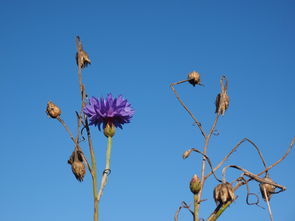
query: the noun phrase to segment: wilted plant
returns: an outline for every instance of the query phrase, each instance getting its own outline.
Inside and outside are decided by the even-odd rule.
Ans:
[[[49,117],[56,119],[64,126],[74,144],[74,149],[68,161],[71,166],[72,172],[78,181],[82,182],[85,176],[86,175],[86,166],[92,179],[92,184],[94,204],[94,221],[98,221],[99,203],[106,185],[108,176],[111,170],[110,165],[112,142],[112,138],[115,134],[116,127],[122,128],[123,124],[129,123],[134,114],[134,111],[130,104],[123,96],[113,97],[111,93],[108,94],[107,98],[100,98],[92,97],[88,100],[83,82],[82,81],[82,69],[86,68],[91,62],[87,53],[83,49],[82,43],[78,35],[76,38],[76,46],[77,50],[76,55],[76,61],[78,68],[78,77],[80,86],[81,102],[81,108],[79,112],[76,111],[77,121],[77,133],[75,139],[73,136],[69,128],[65,123],[60,116],[61,112],[60,108],[58,107],[50,101],[47,104],[46,112]],[[103,130],[104,135],[107,137],[106,164],[102,174],[100,187],[98,190],[97,179],[97,173],[95,156],[91,136],[90,126],[98,126],[99,131]],[[82,134],[85,128],[87,135],[87,140],[91,161],[91,166],[89,163],[81,147],[84,137]]]
[[[220,115],[224,115],[229,106],[229,98],[227,90],[228,88],[228,79],[223,75],[220,79],[220,91],[217,96],[215,102],[215,112],[216,114],[215,119],[208,133],[206,133],[201,123],[200,122],[184,103],[177,92],[174,86],[188,82],[194,86],[201,85],[200,82],[201,77],[199,73],[195,71],[189,73],[187,79],[171,84],[170,86],[179,102],[191,117],[196,125],[197,125],[204,139],[203,151],[193,148],[186,150],[183,154],[183,159],[186,159],[190,156],[191,152],[196,152],[202,155],[203,157],[201,164],[200,178],[195,174],[190,182],[190,190],[194,195],[193,202],[194,207],[192,211],[189,205],[183,201],[181,206],[178,209],[174,217],[175,221],[178,221],[178,217],[179,213],[182,208],[188,209],[193,216],[193,221],[204,220],[203,218],[199,219],[199,215],[200,207],[204,200],[202,200],[202,194],[205,187],[206,180],[213,174],[216,180],[220,183],[214,188],[213,197],[217,205],[215,209],[207,219],[207,221],[215,221],[228,208],[230,204],[236,200],[235,192],[240,186],[247,185],[247,196],[246,201],[248,205],[259,205],[258,194],[250,193],[249,189],[248,182],[254,181],[258,183],[260,187],[262,198],[267,202],[270,219],[273,220],[273,218],[270,207],[269,200],[272,194],[286,190],[287,188],[274,182],[269,178],[269,170],[280,162],[286,157],[293,146],[295,141],[295,137],[293,138],[289,147],[284,156],[270,166],[267,166],[261,152],[254,142],[247,138],[242,139],[223,159],[217,166],[213,167],[210,159],[207,155],[209,140],[216,130],[216,126]],[[223,168],[222,172],[223,176],[221,181],[214,172],[219,169],[224,163],[236,150],[240,145],[246,141],[250,143],[256,150],[264,167],[264,170],[257,174],[251,172],[236,165],[229,165]],[[231,182],[227,182],[225,178],[226,170],[229,168],[237,169],[243,172],[241,176]],[[248,201],[249,195],[254,195],[258,198],[256,203],[249,203]],[[210,171],[206,175],[206,161],[210,167]],[[265,174],[264,178],[259,176]],[[276,188],[280,191],[275,192]]]

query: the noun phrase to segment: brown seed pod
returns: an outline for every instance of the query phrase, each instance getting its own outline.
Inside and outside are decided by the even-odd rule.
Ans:
[[[235,199],[234,191],[232,185],[230,183],[226,182],[227,183],[222,183],[216,186],[214,190],[213,195],[216,205],[218,202],[222,204],[226,204],[227,202],[232,201]]]
[[[228,109],[229,103],[229,96],[227,94],[228,83],[227,78],[223,75],[220,79],[220,84],[221,92],[217,95],[215,103],[216,108],[215,111],[218,115],[224,115],[225,111]]]
[[[229,97],[226,92],[227,91],[224,91],[222,92],[217,95],[215,103],[216,107],[215,113],[216,113],[223,115],[224,115],[225,111],[228,109],[229,103]]]
[[[198,194],[201,189],[201,182],[198,176],[195,174],[192,178],[190,182],[190,189],[192,193],[196,195],[197,194]]]
[[[75,150],[71,155],[68,161],[69,164],[71,164],[72,171],[78,181],[83,181],[84,176],[86,173],[85,165],[84,165],[82,156],[80,151]]]
[[[46,112],[48,116],[49,117],[56,118],[60,116],[61,112],[60,108],[50,101],[48,101],[47,105]]]
[[[79,182],[83,181],[84,176],[86,172],[85,167],[85,165],[80,161],[74,161],[71,166],[72,166],[72,171],[74,174],[77,180],[81,181]]]
[[[194,86],[200,84],[201,81],[199,73],[195,71],[193,71],[189,73],[187,78],[188,78],[190,84],[192,84]]]
[[[77,50],[76,57],[76,62],[78,66],[78,67],[83,68],[87,67],[88,64],[91,64],[91,60],[89,58],[88,54],[83,50],[82,43],[79,36],[77,36],[76,39]]]
[[[272,195],[275,191],[275,189],[276,187],[270,184],[262,183],[259,184],[259,185],[262,197],[266,202],[267,198],[269,201]],[[273,182],[271,178],[267,177],[266,177],[262,179],[264,179],[264,180],[269,182]],[[265,193],[264,191],[265,188]],[[266,196],[265,194],[266,191]]]

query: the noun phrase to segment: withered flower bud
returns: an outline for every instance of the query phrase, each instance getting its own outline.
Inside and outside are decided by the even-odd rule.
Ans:
[[[225,204],[230,201],[233,201],[235,198],[234,191],[232,185],[230,183],[226,182],[227,183],[222,183],[216,186],[214,190],[213,195],[216,205],[218,201],[220,203],[222,204]]]
[[[200,84],[201,81],[199,73],[195,71],[193,71],[189,73],[187,78],[188,78],[190,84],[192,84],[194,86]]]
[[[273,185],[264,183],[260,183],[259,185],[262,197],[266,202],[267,198],[269,201],[272,195],[275,191],[275,188],[277,188]],[[273,182],[271,178],[267,177],[266,177],[262,179],[264,179],[264,180],[269,182]],[[265,188],[265,193],[264,191]],[[266,192],[266,196],[265,194]]]
[[[195,174],[192,178],[190,182],[190,189],[192,193],[196,195],[197,194],[198,194],[201,189],[201,182],[198,176]]]
[[[216,107],[215,112],[216,113],[219,115],[224,115],[224,114],[227,109],[229,105],[229,96],[227,94],[228,82],[226,76],[223,75],[220,80],[220,82],[221,92],[217,95],[215,103]]]
[[[228,109],[229,103],[229,97],[226,92],[227,91],[224,91],[222,92],[217,95],[215,103],[216,107],[215,113],[216,113],[223,115],[224,115],[225,111]]]
[[[78,181],[83,181],[84,176],[86,173],[85,165],[84,165],[82,156],[80,152],[76,150],[71,154],[71,155],[68,161],[69,164],[71,164],[72,171]]]
[[[184,152],[182,157],[184,158],[182,159],[185,159],[189,157],[190,153],[190,151],[188,150]]]
[[[107,123],[104,129],[104,135],[107,137],[113,137],[115,133],[115,128],[114,124],[111,124],[111,127],[109,123]]]
[[[60,108],[50,101],[48,101],[47,105],[46,112],[48,116],[49,117],[56,118],[60,116],[61,112]]]
[[[79,36],[77,36],[76,39],[77,49],[76,58],[76,62],[78,66],[78,67],[83,68],[84,68],[89,64],[91,64],[91,60],[89,58],[88,54],[83,50],[82,43]]]
[[[86,172],[85,167],[85,165],[80,161],[74,161],[71,166],[72,167],[72,171],[74,174],[77,180],[81,181],[79,182],[83,181],[84,176]]]

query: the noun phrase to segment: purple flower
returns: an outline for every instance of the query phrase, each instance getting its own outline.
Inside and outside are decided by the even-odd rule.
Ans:
[[[90,125],[98,126],[99,131],[102,123],[103,125],[103,130],[108,123],[111,127],[113,125],[122,129],[122,124],[129,123],[131,119],[135,112],[131,106],[126,99],[124,99],[121,95],[116,98],[113,97],[111,93],[109,93],[106,99],[102,97],[99,99],[95,97],[90,98],[88,104],[84,107],[83,111],[88,117],[90,121]]]

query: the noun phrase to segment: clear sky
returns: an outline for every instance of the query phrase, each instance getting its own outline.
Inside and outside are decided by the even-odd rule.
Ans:
[[[221,135],[212,137],[209,147],[208,154],[215,166],[244,136],[250,138],[259,146],[268,164],[273,163],[285,153],[295,133],[295,105],[294,101],[295,63],[295,3],[290,0],[247,1],[227,0],[192,0],[58,1],[1,1],[0,11],[1,85],[0,89],[1,103],[1,149],[0,220],[11,221],[70,221],[92,220],[93,205],[92,200],[91,177],[87,174],[83,184],[76,181],[67,162],[73,146],[66,132],[57,121],[47,118],[45,111],[47,101],[51,100],[62,108],[62,117],[75,134],[76,130],[75,112],[79,107],[80,97],[75,59],[75,36],[79,34],[93,64],[84,71],[84,82],[89,96],[104,96],[111,91],[115,95],[123,94],[132,104],[137,113],[131,123],[118,130],[114,138],[111,165],[112,171],[101,202],[101,221],[125,220],[132,221],[171,221],[181,201],[192,202],[194,198],[187,187],[194,172],[200,175],[201,157],[195,154],[185,161],[181,155],[186,149],[194,147],[202,149],[203,141],[198,129],[185,111],[179,104],[169,87],[170,83],[186,79],[187,73],[193,70],[200,72],[204,87],[193,87],[188,84],[179,85],[177,89],[186,104],[197,117],[207,132],[214,119],[214,101],[219,90],[219,79],[222,74],[226,75],[229,81],[228,93],[231,100],[230,106],[224,117],[220,118],[217,127]],[[273,180],[287,187],[287,191],[272,197],[271,204],[275,220],[293,221],[295,207],[293,201],[295,195],[294,156],[293,150],[286,159],[269,172]],[[237,191],[238,198],[219,220],[268,220],[267,210],[254,206],[249,206],[245,204],[246,188],[242,187]],[[236,164],[256,173],[264,169],[254,149],[249,144],[244,144],[225,164]],[[100,175],[104,165],[106,138],[95,128],[91,128]],[[213,187],[218,183],[211,177],[203,195],[206,200],[202,205],[200,216],[207,218],[215,206],[212,196]],[[182,210],[179,221],[193,220],[188,211]],[[241,173],[229,169],[228,176],[229,182]],[[258,186],[253,184],[250,191],[258,193]],[[88,156],[86,143],[82,146]],[[261,199],[261,206],[267,206]]]

